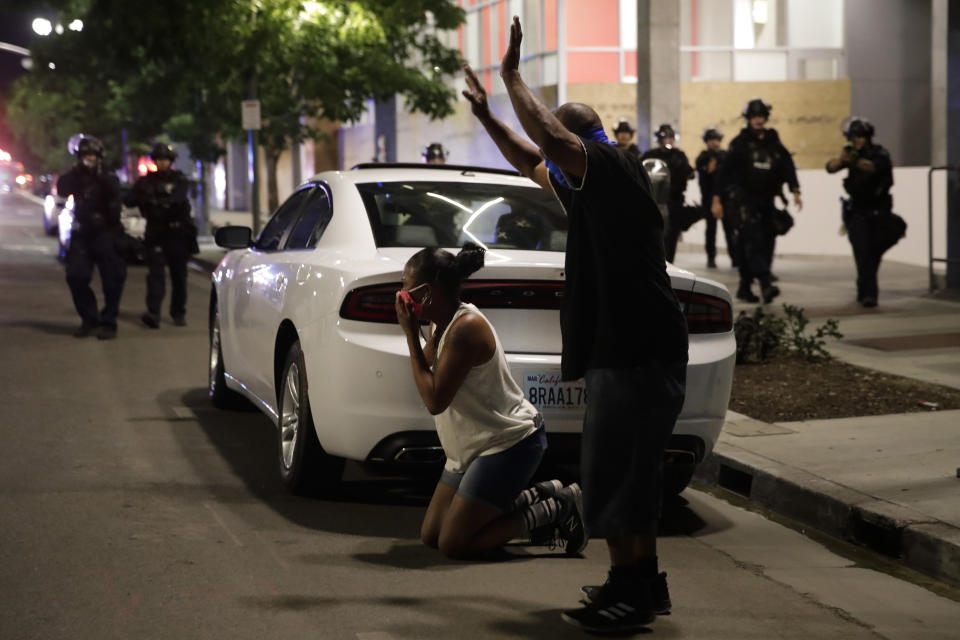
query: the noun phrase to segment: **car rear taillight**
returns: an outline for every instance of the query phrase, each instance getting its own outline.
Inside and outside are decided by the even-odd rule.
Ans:
[[[559,310],[563,299],[564,283],[556,281],[490,281],[472,280],[462,284],[461,299],[483,309],[536,309]],[[346,319],[385,323],[396,323],[395,294],[402,286],[399,282],[358,288],[352,291],[347,295],[341,307],[340,316]]]
[[[353,290],[346,297],[341,307],[340,316],[346,319],[384,323],[397,323],[395,304],[396,292],[402,288],[400,283],[368,286]]]
[[[675,291],[684,311],[688,327],[688,333],[693,334],[726,333],[732,330],[732,309],[728,302],[720,298],[705,294],[682,291]]]

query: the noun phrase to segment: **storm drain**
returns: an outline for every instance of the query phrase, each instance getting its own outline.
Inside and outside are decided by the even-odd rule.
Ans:
[[[743,471],[724,464],[720,464],[717,482],[719,486],[749,499],[751,493],[753,476],[749,473]]]
[[[866,520],[858,510],[852,514],[852,531],[854,539],[859,543],[877,552],[893,558],[900,558],[902,554],[902,528],[893,526],[885,526]]]

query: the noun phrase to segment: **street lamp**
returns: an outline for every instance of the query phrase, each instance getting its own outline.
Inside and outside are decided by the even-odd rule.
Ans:
[[[75,19],[68,24],[68,29],[78,32],[82,31],[84,26],[82,20],[78,19]]]
[[[40,17],[33,19],[32,26],[34,32],[41,36],[48,36],[53,30],[53,26],[50,20]]]

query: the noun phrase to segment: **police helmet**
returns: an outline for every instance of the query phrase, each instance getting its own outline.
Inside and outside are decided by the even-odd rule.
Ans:
[[[704,132],[702,138],[705,143],[712,139],[718,140],[722,140],[724,136],[722,132],[718,128],[714,126],[709,126]]]
[[[634,128],[630,124],[626,118],[620,118],[616,126],[613,130],[614,135],[621,133],[634,133]]]
[[[88,136],[84,134],[78,134],[80,138],[75,141],[76,135],[71,139],[68,148],[73,145],[73,152],[78,158],[92,154],[102,158],[104,153],[104,144],[97,138],[92,136]]]
[[[172,146],[162,143],[155,143],[150,152],[150,158],[155,162],[160,159],[168,159],[172,162],[176,160],[177,154]]]
[[[659,126],[654,135],[658,142],[666,138],[672,138],[676,139],[677,137],[676,131],[674,129],[670,124],[664,123]]]
[[[761,98],[757,97],[750,100],[745,106],[742,113],[743,117],[748,119],[754,116],[762,116],[766,118],[769,118],[772,106]]]
[[[846,139],[851,140],[855,137],[864,137],[870,139],[873,137],[875,130],[872,124],[864,118],[853,116],[847,123],[844,129],[844,135]]]
[[[441,159],[445,161],[448,154],[441,143],[435,142],[428,145],[422,152],[422,156],[427,163],[433,160]]]

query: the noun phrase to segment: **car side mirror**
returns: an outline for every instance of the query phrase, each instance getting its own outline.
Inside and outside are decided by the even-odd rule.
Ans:
[[[249,227],[239,226],[225,226],[217,229],[214,237],[216,245],[228,249],[242,249],[247,248],[251,245],[252,237],[252,231]]]

